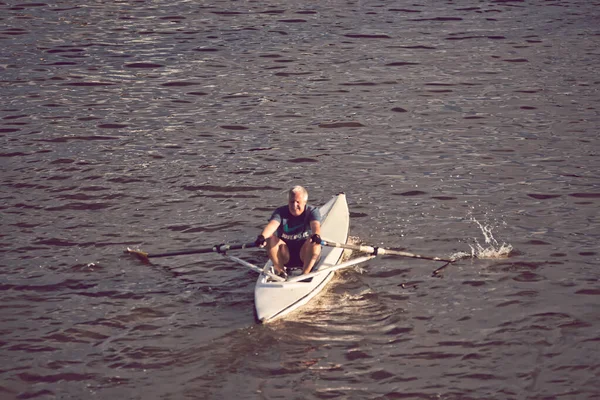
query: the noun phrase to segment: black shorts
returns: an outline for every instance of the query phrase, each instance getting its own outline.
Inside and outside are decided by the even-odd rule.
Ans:
[[[288,268],[292,269],[297,268],[303,268],[303,263],[300,257],[300,251],[302,246],[305,242],[305,240],[299,240],[297,241],[293,241],[285,242],[288,248],[290,257],[289,261],[284,265]]]

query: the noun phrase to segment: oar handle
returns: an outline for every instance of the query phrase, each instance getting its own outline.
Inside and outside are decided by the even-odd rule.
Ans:
[[[412,253],[390,249],[386,249],[379,247],[368,246],[362,245],[355,245],[339,243],[322,240],[321,244],[326,246],[333,247],[343,248],[370,254],[377,255],[393,255],[414,258],[430,260],[437,261],[450,262],[454,261],[437,257],[420,255]]]

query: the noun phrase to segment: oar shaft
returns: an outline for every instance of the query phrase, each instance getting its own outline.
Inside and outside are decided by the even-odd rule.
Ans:
[[[402,251],[362,245],[355,245],[332,242],[322,240],[321,244],[326,246],[333,247],[343,248],[370,254],[379,255],[394,255],[412,258],[431,260],[435,261],[452,262],[451,260],[430,256],[426,256]]]
[[[229,245],[230,244],[226,244],[216,245],[212,247],[208,248],[196,249],[182,250],[171,252],[153,254],[149,254],[144,252],[140,250],[135,250],[128,247],[125,252],[131,254],[136,255],[142,262],[146,263],[150,263],[149,258],[167,257],[172,256],[208,253],[215,252],[223,254],[229,250],[235,250],[240,249],[257,247],[254,241],[249,243]]]
[[[239,244],[232,244],[234,245],[226,244],[216,245],[212,247],[208,248],[196,249],[183,250],[172,252],[153,254],[148,254],[147,257],[150,258],[165,257],[182,255],[197,254],[209,253],[214,252],[220,253],[225,252],[229,250],[235,250],[256,247],[256,243],[252,242],[251,243]]]
[[[166,257],[184,255],[195,254],[199,254],[210,253],[215,251],[213,247],[209,249],[197,249],[183,250],[171,252],[162,253],[150,254],[147,255],[148,258],[155,258]]]
[[[339,243],[322,240],[321,243],[322,245],[330,247],[334,247],[348,249],[361,252],[372,254],[376,252],[380,253],[372,246],[355,245]]]

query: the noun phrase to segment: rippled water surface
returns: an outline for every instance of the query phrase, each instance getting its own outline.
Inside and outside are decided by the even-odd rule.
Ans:
[[[54,1],[0,0],[0,163],[2,174],[0,194],[0,399],[593,399],[600,396],[599,174],[600,2],[579,0],[383,1],[258,2],[254,1]],[[477,254],[445,268],[437,278],[430,275],[439,263],[394,257],[379,257],[360,268],[340,272],[323,294],[300,311],[272,324],[256,325],[253,313],[254,273],[215,254],[162,258],[147,266],[122,251],[128,246],[159,252],[252,240],[294,183],[308,187],[312,204],[321,204],[341,190],[347,194],[351,212],[351,234],[359,242],[428,255]],[[259,265],[267,259],[263,251],[249,250],[237,254]],[[499,258],[502,248],[513,248],[508,257]]]

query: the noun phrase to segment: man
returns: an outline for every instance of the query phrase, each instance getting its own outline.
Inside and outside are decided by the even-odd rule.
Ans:
[[[275,270],[278,275],[287,276],[285,267],[292,268],[302,267],[302,274],[309,274],[321,254],[321,239],[320,235],[321,225],[321,216],[318,208],[311,206],[307,206],[308,196],[306,189],[301,186],[295,186],[288,193],[288,205],[277,208],[273,213],[268,223],[256,240],[257,246],[267,248],[268,255],[273,264]]]

